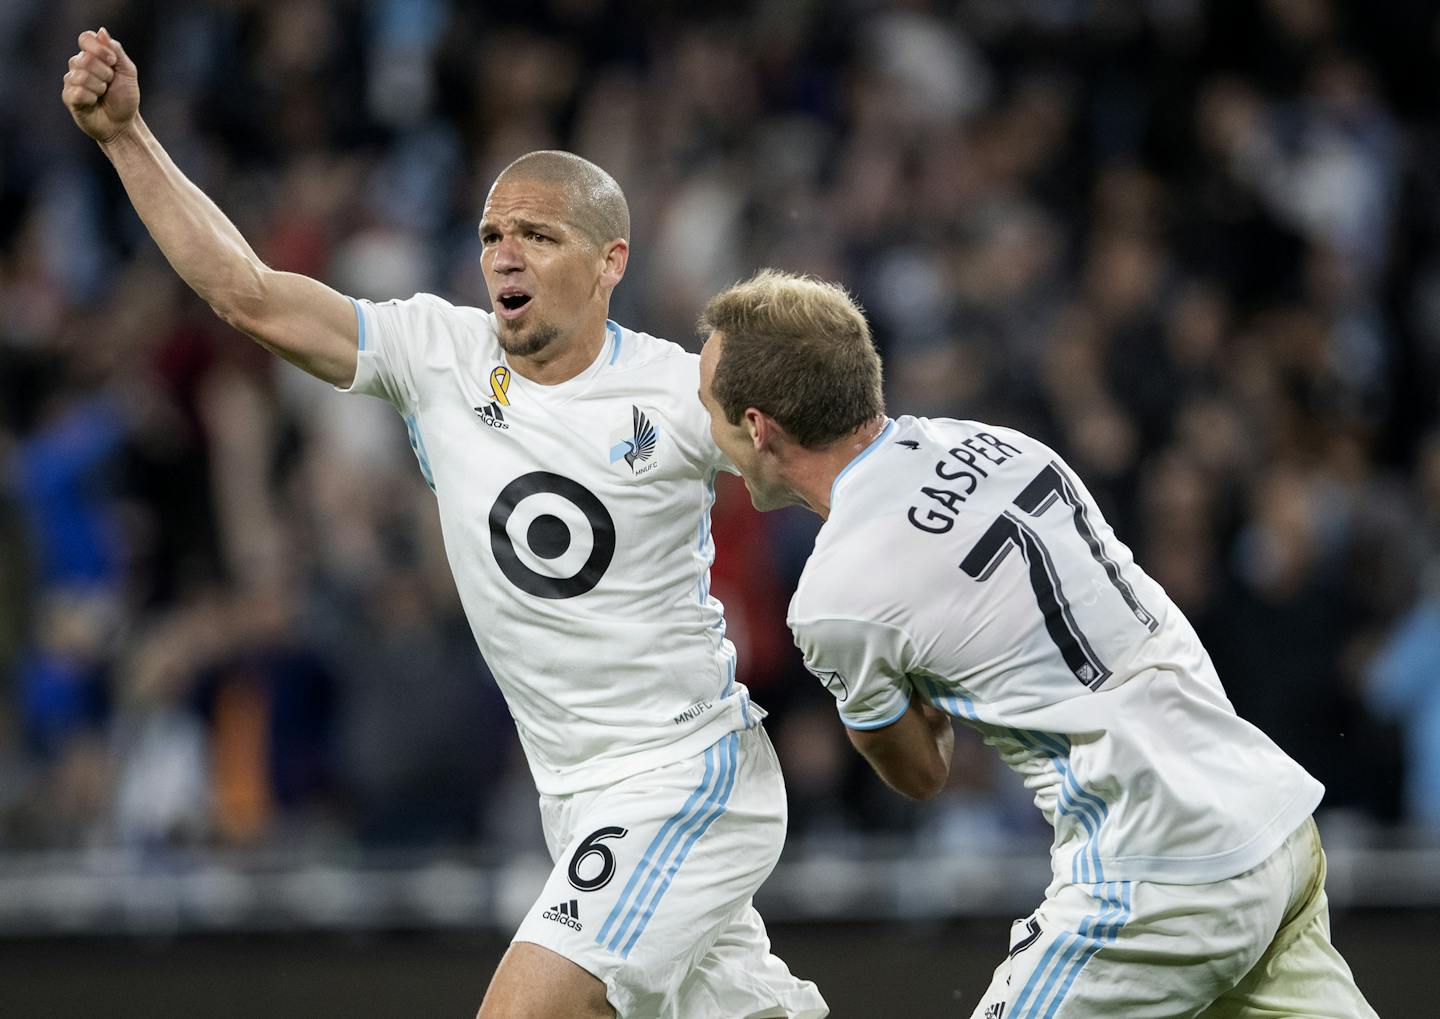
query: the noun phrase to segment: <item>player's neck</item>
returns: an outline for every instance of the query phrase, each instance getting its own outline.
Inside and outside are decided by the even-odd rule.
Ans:
[[[791,463],[786,470],[791,490],[813,511],[827,521],[831,510],[831,498],[836,479],[876,438],[885,429],[886,419],[882,416],[866,423],[850,434],[818,449],[796,449]]]
[[[531,382],[548,386],[559,385],[582,374],[595,362],[607,340],[607,329],[603,317],[599,322],[582,327],[565,342],[554,342],[538,353],[526,356],[508,355],[507,360],[512,369]]]

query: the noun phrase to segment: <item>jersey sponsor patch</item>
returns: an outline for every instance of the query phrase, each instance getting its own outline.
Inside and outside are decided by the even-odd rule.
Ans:
[[[616,545],[614,520],[600,499],[578,482],[552,472],[533,471],[511,481],[499,494],[489,514],[491,549],[500,571],[509,582],[526,593],[546,599],[565,599],[580,596],[595,588],[613,560]]]
[[[638,476],[649,472],[659,465],[656,451],[660,433],[650,420],[647,414],[637,406],[632,405],[631,425],[626,429],[618,430],[610,434],[609,463],[614,464],[623,460],[631,470],[632,476]]]

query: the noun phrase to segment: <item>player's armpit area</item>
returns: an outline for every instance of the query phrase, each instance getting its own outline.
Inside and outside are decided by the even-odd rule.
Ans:
[[[871,730],[847,730],[852,744],[869,762],[880,777],[897,792],[914,799],[930,799],[938,794],[947,782],[953,749],[953,726],[950,717],[913,695],[908,709],[891,725]]]

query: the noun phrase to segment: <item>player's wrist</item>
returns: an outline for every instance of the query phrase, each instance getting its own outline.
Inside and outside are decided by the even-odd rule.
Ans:
[[[114,130],[105,136],[95,138],[98,145],[108,156],[132,144],[143,144],[143,134],[147,132],[143,121],[138,111],[132,116],[116,126]]]

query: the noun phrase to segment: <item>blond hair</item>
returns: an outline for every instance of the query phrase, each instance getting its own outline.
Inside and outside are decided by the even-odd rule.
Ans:
[[[711,391],[732,424],[737,424],[747,407],[755,407],[776,420],[801,446],[820,447],[843,437],[885,413],[881,363],[861,307],[842,286],[810,277],[766,269],[718,294],[708,302],[698,324],[702,336],[718,332],[724,339],[711,387]]]

